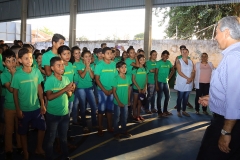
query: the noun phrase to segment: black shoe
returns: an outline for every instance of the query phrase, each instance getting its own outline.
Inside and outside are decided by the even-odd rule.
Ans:
[[[5,160],[13,160],[13,156],[12,158],[13,153],[11,152],[6,152],[5,155]]]

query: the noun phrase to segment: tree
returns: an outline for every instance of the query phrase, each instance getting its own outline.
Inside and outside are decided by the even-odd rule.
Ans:
[[[137,33],[134,37],[134,40],[143,40],[144,38],[144,33],[140,33],[138,35]]]
[[[45,27],[41,28],[40,31],[41,31],[48,35],[52,36],[53,34],[53,33],[49,28]]]
[[[87,37],[83,35],[83,36],[77,38],[77,40],[82,41],[88,41],[88,38]]]
[[[163,8],[157,9],[154,11],[157,16],[159,12],[163,12],[163,17],[159,23],[160,26],[164,23],[167,18],[169,18],[169,23],[165,31],[167,37],[172,38],[186,39],[190,39],[194,36],[198,39],[211,39],[213,34],[214,24],[215,24],[222,18],[226,16],[239,16],[240,14],[240,4],[238,3],[234,3],[232,4],[210,5],[188,6],[174,7],[170,7],[170,9]],[[177,36],[176,38],[176,34],[177,32]]]

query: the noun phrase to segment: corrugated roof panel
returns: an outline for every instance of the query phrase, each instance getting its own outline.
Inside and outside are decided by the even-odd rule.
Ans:
[[[29,0],[28,10],[28,16],[29,18],[42,17],[53,16],[57,16],[62,15],[69,14],[69,0]]]
[[[21,13],[21,8],[19,7],[15,7],[17,6],[21,6],[21,0],[16,0],[8,1],[4,0],[6,1],[1,1],[0,4],[0,21],[9,21],[13,20],[20,19]]]

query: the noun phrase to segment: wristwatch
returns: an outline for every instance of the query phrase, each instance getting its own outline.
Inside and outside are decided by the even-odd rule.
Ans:
[[[223,129],[221,131],[222,136],[223,135],[230,135],[232,134],[228,132]]]

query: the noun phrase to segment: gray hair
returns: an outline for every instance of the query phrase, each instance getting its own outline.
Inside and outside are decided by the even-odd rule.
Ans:
[[[240,40],[240,17],[234,16],[227,16],[229,17],[225,17],[220,20],[218,24],[219,24],[219,28],[222,32],[226,29],[229,29],[231,38],[235,39],[236,40]]]

